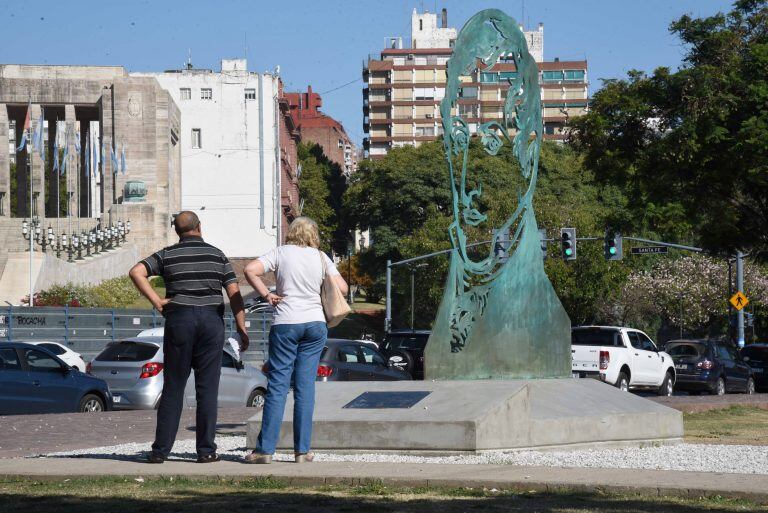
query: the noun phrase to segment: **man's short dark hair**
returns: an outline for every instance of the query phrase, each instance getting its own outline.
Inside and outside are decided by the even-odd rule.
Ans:
[[[200,224],[200,221],[198,217],[194,212],[188,211],[183,211],[175,216],[174,223],[175,230],[178,235],[181,236],[198,228]]]

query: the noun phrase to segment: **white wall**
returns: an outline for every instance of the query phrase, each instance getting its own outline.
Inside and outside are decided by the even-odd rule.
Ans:
[[[179,72],[143,74],[155,77],[163,88],[167,89],[181,110],[182,176],[182,209],[195,211],[201,218],[203,237],[231,257],[255,257],[277,246],[278,198],[277,194],[275,110],[279,79],[272,74],[247,73],[245,60],[232,61],[222,61],[223,72],[212,73],[193,69]],[[192,148],[192,129],[201,129],[201,148]],[[212,89],[212,100],[201,100],[201,89]],[[263,204],[261,195],[260,152],[263,152]],[[255,89],[256,99],[246,100],[245,89]],[[181,98],[181,88],[191,89],[191,98],[187,100]],[[259,119],[263,122],[263,142],[259,137]],[[262,102],[259,101],[259,76],[262,80]],[[263,208],[263,228],[260,215]]]

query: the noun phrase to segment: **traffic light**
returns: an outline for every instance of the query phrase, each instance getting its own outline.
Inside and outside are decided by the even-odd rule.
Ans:
[[[560,232],[561,234],[561,252],[564,260],[575,260],[577,257],[577,249],[576,232],[575,228],[561,228]]]
[[[542,228],[538,230],[539,232],[540,245],[542,253],[542,258],[545,259],[547,258],[547,238],[546,229]]]
[[[616,260],[614,261],[622,260],[623,255],[622,235],[610,229],[608,229],[605,234],[604,243],[604,253],[606,260]]]

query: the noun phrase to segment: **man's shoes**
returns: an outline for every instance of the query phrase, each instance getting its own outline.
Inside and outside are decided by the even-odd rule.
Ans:
[[[149,453],[151,454],[147,457],[146,462],[152,464],[163,464],[166,459],[165,457],[156,453]]]
[[[295,463],[309,463],[313,462],[314,458],[314,454],[312,453],[295,453]]]
[[[243,459],[244,463],[253,464],[270,464],[272,461],[272,455],[266,454],[262,454],[255,451],[247,455]]]
[[[197,461],[197,463],[211,463],[218,462],[220,461],[220,457],[215,453],[211,453],[204,455],[198,456]]]

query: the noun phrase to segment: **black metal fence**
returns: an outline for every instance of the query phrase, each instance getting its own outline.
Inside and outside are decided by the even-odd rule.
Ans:
[[[164,326],[164,318],[156,310],[83,308],[69,307],[9,307],[0,309],[0,342],[55,341],[63,344],[82,355],[85,360],[89,361],[105,347],[109,342],[138,335],[141,331]],[[271,313],[251,313],[246,315],[246,325],[251,342],[250,349],[242,355],[245,361],[262,361],[266,353],[271,317]],[[234,317],[231,312],[226,312],[224,319],[228,336],[236,334]]]

